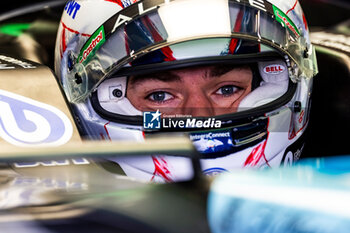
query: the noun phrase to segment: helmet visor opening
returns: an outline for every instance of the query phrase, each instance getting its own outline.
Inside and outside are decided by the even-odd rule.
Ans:
[[[302,68],[298,59],[303,48],[298,39],[300,35],[291,31],[275,19],[274,12],[266,11],[256,8],[246,3],[238,3],[231,1],[201,1],[201,11],[196,10],[197,0],[188,1],[173,1],[161,4],[142,14],[134,16],[122,23],[115,22],[119,15],[126,12],[120,12],[108,20],[81,46],[81,50],[76,52],[72,57],[76,57],[74,69],[68,70],[64,80],[66,92],[70,101],[75,102],[84,101],[95,88],[105,79],[110,77],[125,67],[136,68],[145,65],[164,64],[184,61],[190,59],[204,59],[210,57],[222,56],[223,60],[233,58],[238,55],[245,55],[275,51],[282,54]]]
[[[258,111],[261,115],[282,106],[279,100],[288,96],[288,102],[294,93],[290,93],[293,86],[288,75],[288,70],[283,59],[263,61],[251,63],[205,65],[174,69],[125,77],[114,77],[103,81],[93,94],[92,102],[100,114],[118,122],[123,115],[128,122],[135,121],[132,125],[142,124],[142,122],[133,118],[138,116],[142,119],[143,112],[160,112],[162,118],[209,118],[232,119],[240,115],[263,108],[265,111]],[[267,110],[264,106],[274,105]]]

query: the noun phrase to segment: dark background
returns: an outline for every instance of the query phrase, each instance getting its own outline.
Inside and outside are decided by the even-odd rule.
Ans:
[[[329,27],[344,21],[350,18],[350,0],[299,0],[301,4],[307,19],[308,23],[311,28],[311,30],[319,27]]]

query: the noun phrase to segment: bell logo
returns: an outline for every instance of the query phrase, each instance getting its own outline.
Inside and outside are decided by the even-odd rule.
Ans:
[[[275,64],[276,65],[271,65],[267,66],[264,68],[264,72],[268,74],[278,74],[282,73],[285,69],[285,67],[281,65]]]

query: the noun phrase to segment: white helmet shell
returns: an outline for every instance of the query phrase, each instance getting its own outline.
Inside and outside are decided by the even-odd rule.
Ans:
[[[238,112],[224,117],[214,116],[224,122],[220,130],[191,131],[189,135],[197,149],[204,155],[201,161],[204,173],[209,175],[244,167],[271,167],[290,164],[297,160],[303,147],[302,136],[307,126],[312,86],[312,78],[317,72],[317,67],[314,50],[310,43],[307,23],[299,2],[294,0],[252,0],[248,1],[208,0],[133,1],[129,0],[77,0],[68,2],[63,13],[57,37],[55,56],[55,70],[75,114],[80,123],[79,127],[82,135],[90,139],[143,141],[147,134],[141,122],[142,112],[131,104],[127,94],[128,75],[155,72],[199,65],[244,62],[255,68],[258,84],[239,104]],[[192,174],[189,159],[162,156],[154,156],[141,159],[130,158],[116,159],[127,175],[154,181],[171,181],[184,179]],[[273,53],[279,56],[267,57]]]

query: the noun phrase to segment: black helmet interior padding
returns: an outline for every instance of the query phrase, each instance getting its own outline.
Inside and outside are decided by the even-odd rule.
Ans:
[[[251,64],[250,66],[252,73],[253,77],[252,78],[251,90],[253,91],[254,90],[258,87],[259,87],[262,80],[262,78],[259,71],[257,63],[253,63],[255,64]]]

